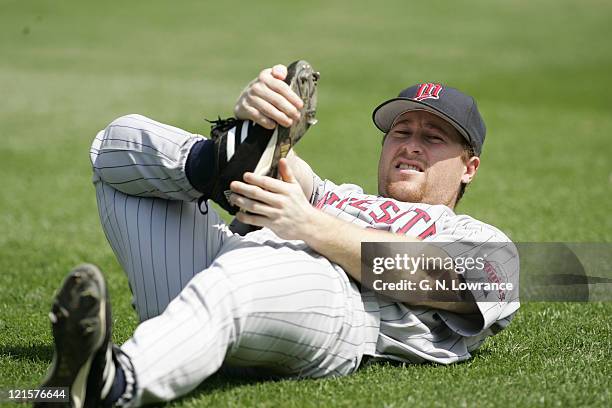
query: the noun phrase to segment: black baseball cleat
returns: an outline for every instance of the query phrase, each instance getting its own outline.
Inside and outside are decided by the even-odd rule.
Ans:
[[[294,122],[292,126],[287,128],[279,125],[273,130],[266,129],[248,120],[244,121],[233,119],[214,121],[211,136],[215,144],[215,174],[208,185],[204,190],[208,192],[200,200],[211,199],[231,214],[235,214],[240,209],[230,204],[229,199],[231,192],[229,186],[232,181],[242,180],[244,172],[252,172],[258,175],[263,175],[278,178],[278,163],[280,159],[286,157],[290,150],[302,137],[311,125],[316,123],[315,117],[317,101],[317,82],[319,78],[319,73],[314,71],[308,62],[300,60],[289,65],[285,81],[290,87],[303,101],[303,107],[300,111],[300,120]]]
[[[55,347],[53,360],[46,378],[40,387],[68,387],[70,402],[64,403],[37,403],[34,407],[95,407],[101,405],[102,397],[110,390],[115,374],[115,366],[113,360],[113,349],[111,341],[111,309],[105,281],[101,272],[95,265],[83,264],[73,269],[64,281],[62,286],[55,298],[49,317],[51,321]]]

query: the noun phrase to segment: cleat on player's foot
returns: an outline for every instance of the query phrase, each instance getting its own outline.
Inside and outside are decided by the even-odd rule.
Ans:
[[[245,172],[252,172],[258,175],[263,175],[278,178],[278,161],[282,158],[286,157],[290,150],[302,137],[311,125],[316,123],[315,117],[317,101],[317,83],[319,76],[306,61],[298,60],[289,65],[285,81],[290,87],[303,101],[303,106],[300,111],[300,119],[296,121],[289,127],[278,126],[273,130],[266,129],[248,120],[244,121],[233,119],[215,121],[211,136],[215,142],[215,173],[202,199],[211,199],[231,214],[235,214],[240,209],[230,204],[229,199],[231,192],[229,186],[232,181],[241,180]]]
[[[49,316],[51,321],[55,347],[53,360],[46,378],[40,387],[68,387],[70,403],[39,403],[34,406],[47,407],[59,406],[74,407],[94,407],[100,404],[104,392],[108,392],[115,374],[115,367],[112,358],[111,327],[111,310],[105,281],[101,272],[95,265],[85,264],[78,266],[70,272],[56,296]]]

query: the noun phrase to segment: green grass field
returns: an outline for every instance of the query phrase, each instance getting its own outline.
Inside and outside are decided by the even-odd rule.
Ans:
[[[0,1],[0,259],[0,389],[35,387],[52,358],[52,342],[47,315],[53,294],[67,270],[82,260],[97,263],[107,272],[114,309],[114,341],[122,343],[138,322],[131,308],[128,286],[99,225],[88,157],[88,147],[95,133],[118,115],[137,112],[195,132],[208,132],[204,118],[228,115],[242,87],[264,67],[305,57],[322,73],[319,91],[319,121],[297,149],[318,173],[338,182],[356,182],[375,193],[379,135],[370,120],[372,107],[417,81],[440,81],[469,91],[477,98],[489,129],[480,173],[457,210],[501,228],[515,241],[612,242],[611,194],[612,190],[612,78],[611,22],[612,3],[599,0],[374,2],[366,1],[253,2],[141,1],[130,2]],[[612,371],[612,303],[525,303],[509,329],[488,340],[472,361],[452,366],[371,366],[348,378],[324,380],[261,382],[213,377],[194,393],[170,406],[382,406],[609,406]]]

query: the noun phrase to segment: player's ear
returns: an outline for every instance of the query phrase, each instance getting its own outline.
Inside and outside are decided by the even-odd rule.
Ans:
[[[464,172],[461,179],[461,182],[466,184],[470,183],[476,174],[480,163],[480,158],[477,156],[471,156],[465,163]]]

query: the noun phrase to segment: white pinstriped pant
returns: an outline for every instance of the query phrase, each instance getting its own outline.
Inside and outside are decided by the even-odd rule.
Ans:
[[[207,214],[201,214],[194,199],[198,196],[184,176],[184,164],[190,148],[200,137],[138,115],[130,115],[117,119],[96,136],[91,153],[98,204],[102,225],[110,244],[127,275],[137,311],[142,322],[122,348],[132,361],[137,383],[133,405],[174,399],[192,390],[223,365],[249,367],[271,374],[293,377],[318,377],[349,374],[358,368],[363,355],[374,353],[378,333],[377,306],[375,298],[366,298],[340,268],[312,251],[300,241],[283,241],[266,228],[243,237],[231,234],[211,206]]]

